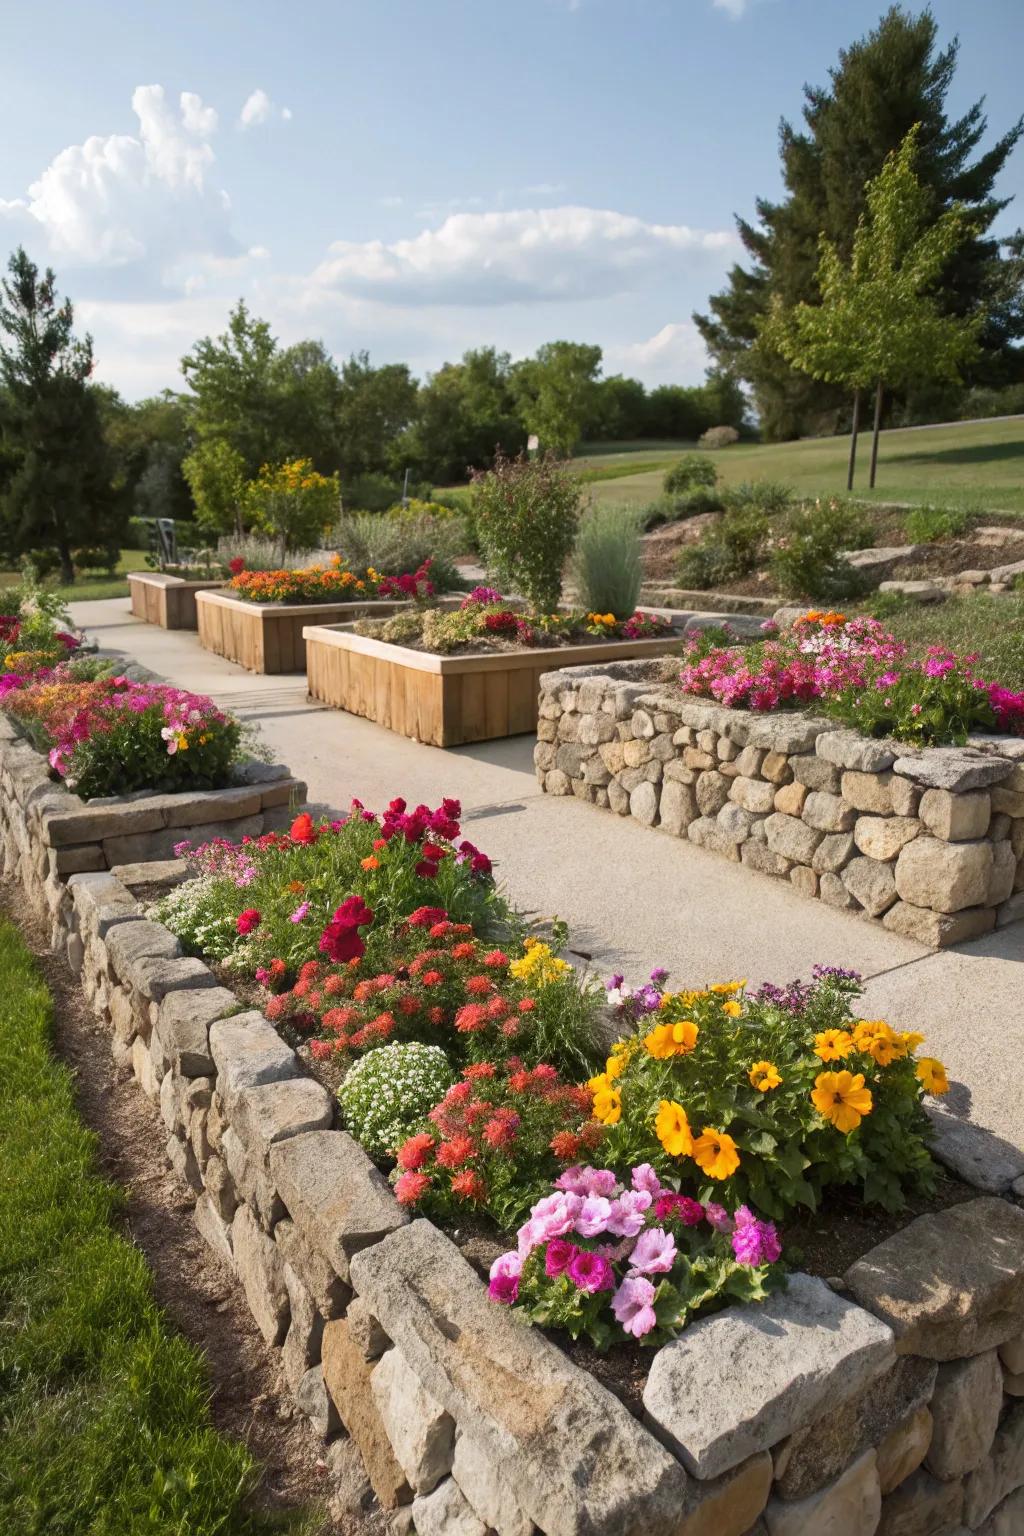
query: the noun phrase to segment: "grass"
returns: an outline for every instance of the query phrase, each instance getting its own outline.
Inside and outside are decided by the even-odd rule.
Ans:
[[[993,596],[980,592],[964,598],[950,597],[944,603],[923,605],[881,595],[863,605],[864,609],[879,618],[893,635],[918,649],[933,644],[943,645],[962,654],[978,653],[977,671],[984,677],[1016,691],[1024,690],[1024,593]]]
[[[200,1355],[172,1331],[155,1301],[145,1257],[116,1230],[122,1197],[97,1170],[95,1139],[76,1116],[71,1073],[51,1056],[52,999],[17,929],[0,918],[0,1172],[0,1530],[23,1536],[255,1536],[283,1527],[247,1508],[259,1471],[246,1448],[217,1433],[210,1420],[208,1384]]]
[[[47,581],[46,585],[58,591],[66,602],[105,599],[128,596],[129,590],[126,575],[129,571],[146,569],[146,551],[138,549],[122,549],[115,573],[97,572],[87,572],[80,575],[72,585],[61,584],[54,578]],[[18,585],[22,574],[16,569],[0,569],[0,590]]]
[[[870,432],[861,437],[854,494],[869,500],[966,505],[977,510],[1024,512],[1024,422],[1009,418],[991,422],[967,422],[946,426],[888,431],[881,437],[876,490],[866,489]],[[731,485],[761,477],[786,482],[802,497],[844,492],[849,437],[829,437],[782,444],[741,444],[713,453],[722,484]],[[659,453],[646,465],[635,453],[608,455],[588,453],[581,461],[586,478],[602,467],[619,470],[594,481],[594,500],[613,502],[650,502],[660,494],[663,471],[672,460]],[[679,453],[693,450],[680,445]]]

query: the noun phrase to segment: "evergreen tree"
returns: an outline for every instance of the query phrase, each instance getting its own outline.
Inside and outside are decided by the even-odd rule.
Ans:
[[[0,301],[0,433],[5,474],[0,504],[0,543],[6,554],[55,553],[64,583],[74,581],[74,551],[81,546],[113,548],[121,543],[125,518],[112,486],[113,463],[103,437],[97,392],[88,384],[93,368],[92,338],[76,339],[71,301],[57,298],[55,273],[48,268],[43,277],[20,246],[10,259]]]
[[[814,301],[819,235],[829,238],[843,259],[849,259],[857,223],[864,209],[864,188],[917,123],[921,125],[916,173],[928,194],[932,218],[958,201],[970,212],[975,234],[957,250],[942,278],[942,303],[946,313],[962,316],[986,306],[990,317],[981,339],[983,354],[996,377],[1014,341],[1024,334],[1024,317],[1013,304],[985,305],[985,297],[1003,288],[999,242],[986,233],[1007,202],[994,196],[994,183],[1024,129],[1024,118],[985,152],[975,153],[988,128],[981,101],[953,121],[946,114],[946,100],[955,74],[958,40],[939,50],[936,22],[928,9],[915,16],[897,4],[884,14],[874,32],[841,52],[827,87],[805,87],[804,132],[784,120],[780,127],[780,152],[787,195],[781,202],[757,201],[757,222],[738,220],[739,234],[752,259],[750,267],[734,266],[726,288],[710,300],[710,314],[694,317],[717,364],[751,383],[765,435],[779,440],[823,424],[831,409],[837,426],[844,396],[794,371],[778,354],[755,348],[759,325],[776,297],[785,307]]]

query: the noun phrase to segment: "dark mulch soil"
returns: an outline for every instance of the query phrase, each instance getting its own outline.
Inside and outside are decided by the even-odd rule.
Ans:
[[[325,1451],[294,1406],[274,1351],[263,1342],[235,1278],[219,1265],[194,1226],[191,1201],[169,1169],[162,1153],[168,1134],[156,1107],[144,1096],[130,1072],[114,1066],[107,1032],[100,1026],[62,960],[50,953],[40,925],[27,917],[24,903],[9,883],[0,883],[0,910],[19,925],[54,997],[54,1051],[75,1074],[78,1113],[99,1138],[99,1160],[104,1173],[127,1193],[123,1234],[143,1251],[152,1272],[155,1296],[179,1331],[204,1354],[211,1384],[211,1415],[218,1430],[246,1443],[265,1471],[255,1498],[269,1514],[302,1508],[314,1512],[313,1530],[320,1536],[382,1536],[388,1526],[381,1510],[339,1510],[329,1487]]]

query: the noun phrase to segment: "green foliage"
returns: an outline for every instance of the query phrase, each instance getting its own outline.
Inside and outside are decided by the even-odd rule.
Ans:
[[[975,519],[970,512],[962,508],[922,506],[911,510],[906,514],[905,525],[908,538],[913,542],[936,542],[959,537],[968,531]]]
[[[431,559],[431,578],[439,591],[457,590],[463,583],[454,561],[466,552],[467,539],[460,518],[447,515],[410,513],[399,517],[362,513],[343,516],[331,534],[332,542],[350,568],[360,570],[372,568],[381,574],[395,576],[418,569],[426,559]]]
[[[498,453],[492,471],[474,475],[473,518],[484,556],[503,588],[520,594],[539,611],[554,612],[560,599],[563,567],[574,545],[584,495],[575,476],[550,453],[529,461],[524,455],[515,460]]]
[[[324,476],[317,473],[308,459],[293,459],[277,465],[262,465],[257,477],[245,488],[245,505],[253,528],[277,541],[283,554],[298,548],[318,547],[338,514],[340,503],[338,475]]]
[[[416,1126],[443,1097],[456,1078],[444,1050],[435,1045],[416,1042],[395,1042],[371,1051],[352,1065],[337,1093],[346,1127],[372,1157],[391,1157]]]
[[[887,629],[919,654],[929,645],[940,645],[961,653],[978,655],[977,670],[1010,689],[1024,692],[1024,593],[991,596],[983,590],[964,597],[950,596],[943,604],[923,605],[895,594],[874,594],[864,605],[871,614],[884,621]]]
[[[804,504],[792,510],[772,547],[769,566],[775,589],[786,596],[828,599],[847,598],[865,590],[865,578],[842,555],[842,551],[867,547],[872,543],[873,533],[870,522],[848,503],[834,499]]]
[[[217,540],[217,558],[226,569],[232,560],[241,559],[244,563],[244,569],[249,572],[308,569],[312,563],[314,552],[311,548],[290,550],[282,553],[279,542],[255,533],[223,536]]]
[[[241,454],[224,438],[211,438],[198,445],[182,462],[182,471],[193,497],[196,521],[199,527],[211,534],[234,532],[240,535],[243,531],[243,512],[245,488],[245,462]]]
[[[718,483],[718,471],[712,460],[705,454],[684,454],[666,473],[663,482],[663,490],[668,495],[682,494],[698,488],[713,490]]]
[[[745,577],[758,567],[770,526],[769,515],[755,504],[730,507],[697,544],[683,549],[680,554],[677,568],[680,584],[689,588],[704,590],[731,580]]]
[[[618,619],[626,619],[634,613],[639,598],[643,575],[641,559],[641,519],[636,509],[606,505],[589,509],[581,519],[573,560],[573,574],[582,606],[593,613],[611,613]]]
[[[337,390],[336,423],[337,445],[343,477],[359,478],[393,470],[397,480],[399,467],[398,440],[415,417],[418,387],[406,364],[372,365],[366,351],[350,357],[342,366]]]
[[[526,432],[518,410],[513,387],[513,369],[509,354],[490,347],[468,350],[459,363],[447,363],[420,386],[415,419],[394,446],[395,463],[409,466],[418,474],[442,483],[464,479],[471,468],[486,469],[492,466],[497,448],[514,455],[526,448]]]
[[[793,497],[792,489],[785,483],[762,477],[727,487],[722,493],[722,500],[726,509],[738,510],[752,508],[760,509],[770,517],[777,517],[787,512],[792,503]]]
[[[0,1103],[0,1383],[0,1529],[32,1536],[226,1536],[256,1536],[296,1525],[261,1516],[252,1507],[259,1472],[246,1448],[216,1433],[211,1422],[209,1382],[200,1356],[167,1321],[153,1299],[151,1278],[140,1249],[120,1233],[124,1198],[98,1171],[96,1139],[77,1118],[74,1076],[52,1057],[53,1005],[46,988],[15,928],[0,922],[0,1077],[5,1085]]]
[[[528,431],[539,437],[542,450],[564,457],[570,454],[583,435],[583,428],[593,411],[602,354],[599,346],[563,341],[556,341],[540,346],[534,358],[522,361],[514,370],[513,387],[520,415]]]

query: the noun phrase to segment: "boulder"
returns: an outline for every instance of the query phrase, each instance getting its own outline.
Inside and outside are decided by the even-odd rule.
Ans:
[[[823,832],[812,828],[799,819],[774,811],[765,822],[766,840],[769,848],[796,863],[810,865],[815,851],[824,836]]]
[[[341,1131],[315,1130],[298,1135],[272,1145],[269,1156],[271,1177],[294,1223],[308,1243],[326,1259],[342,1280],[348,1280],[350,1261],[356,1254],[406,1224],[408,1217],[395,1200],[386,1181],[352,1137]]]
[[[374,1367],[365,1361],[350,1336],[344,1318],[326,1322],[322,1340],[322,1371],[328,1393],[346,1430],[359,1451],[366,1474],[379,1501],[386,1510],[410,1502],[411,1489],[393,1450],[390,1439],[382,1421],[371,1386],[371,1377]]]
[[[892,866],[873,857],[860,856],[855,858],[843,869],[841,878],[847,889],[871,917],[879,917],[897,900],[897,892]]]
[[[298,1062],[294,1052],[287,1046],[270,1023],[256,1010],[237,1015],[211,1023],[209,1039],[210,1052],[216,1068],[219,1094],[230,1110],[242,1090],[298,1076]]]
[[[891,786],[894,775],[888,770],[878,773],[868,773],[849,769],[842,774],[841,793],[844,800],[858,812],[884,816],[892,815],[894,811]]]
[[[921,823],[917,818],[909,817],[861,815],[856,822],[853,835],[856,845],[861,852],[873,859],[882,861],[896,858],[902,849],[917,837],[921,830]]]
[[[820,874],[829,873],[836,874],[840,872],[854,855],[854,840],[852,832],[825,835],[819,844],[811,860],[811,869]]]
[[[773,1498],[766,1508],[764,1518],[768,1536],[824,1536],[873,1536],[878,1529],[881,1510],[881,1498],[875,1451],[871,1449],[858,1458],[838,1479],[806,1499],[789,1503]]]
[[[998,1425],[1003,1399],[1003,1372],[995,1349],[967,1359],[951,1361],[940,1366],[931,1405],[933,1433],[926,1464],[930,1472],[944,1482],[954,1481],[977,1469],[990,1453]]]
[[[964,1489],[961,1481],[942,1482],[920,1468],[883,1501],[876,1536],[954,1536],[959,1529],[964,1505]]]
[[[385,1353],[373,1369],[370,1382],[377,1408],[393,1449],[410,1485],[417,1494],[428,1494],[452,1469],[455,1425],[452,1418],[427,1392],[399,1349],[393,1347]]]
[[[431,1494],[415,1498],[412,1505],[412,1516],[417,1536],[487,1536],[487,1528],[477,1516],[454,1480],[449,1476]]]
[[[928,788],[921,797],[918,814],[926,830],[934,836],[945,841],[961,841],[984,838],[988,832],[991,814],[991,794],[983,790],[953,794],[948,789]]]
[[[967,1477],[964,1487],[964,1522],[975,1531],[1009,1496],[1024,1485],[1024,1402],[1010,1408],[997,1431],[989,1459]],[[1018,1536],[1011,1525],[1009,1531]]]
[[[932,1418],[928,1406],[921,1406],[911,1413],[884,1436],[877,1448],[877,1465],[883,1498],[901,1484],[921,1466],[930,1445],[932,1433]]]
[[[294,1078],[243,1089],[237,1095],[232,1108],[232,1127],[246,1148],[261,1158],[268,1157],[271,1146],[290,1137],[311,1131],[329,1129],[333,1119],[333,1104],[325,1089],[319,1083],[307,1078]]]
[[[946,914],[899,900],[884,916],[882,925],[891,931],[915,940],[932,948],[941,948],[962,943],[988,932],[996,926],[996,911],[987,907],[973,907],[954,914]]]
[[[898,750],[895,744],[871,740],[852,730],[828,730],[818,736],[815,750],[818,757],[841,769],[865,773],[879,773],[893,767]]]
[[[283,1341],[289,1319],[289,1301],[284,1279],[284,1266],[276,1244],[262,1229],[246,1204],[237,1208],[232,1224],[232,1248],[237,1272],[242,1282],[249,1307],[266,1342],[275,1346]]]
[[[895,760],[893,766],[895,772],[926,788],[940,788],[955,794],[985,788],[1006,778],[1012,770],[1011,762],[973,748],[936,747],[907,752]]]
[[[930,836],[919,836],[902,849],[896,865],[895,880],[898,893],[902,900],[917,906],[948,914],[956,913],[965,908],[985,903],[993,865],[992,845],[984,841],[949,843]]]

